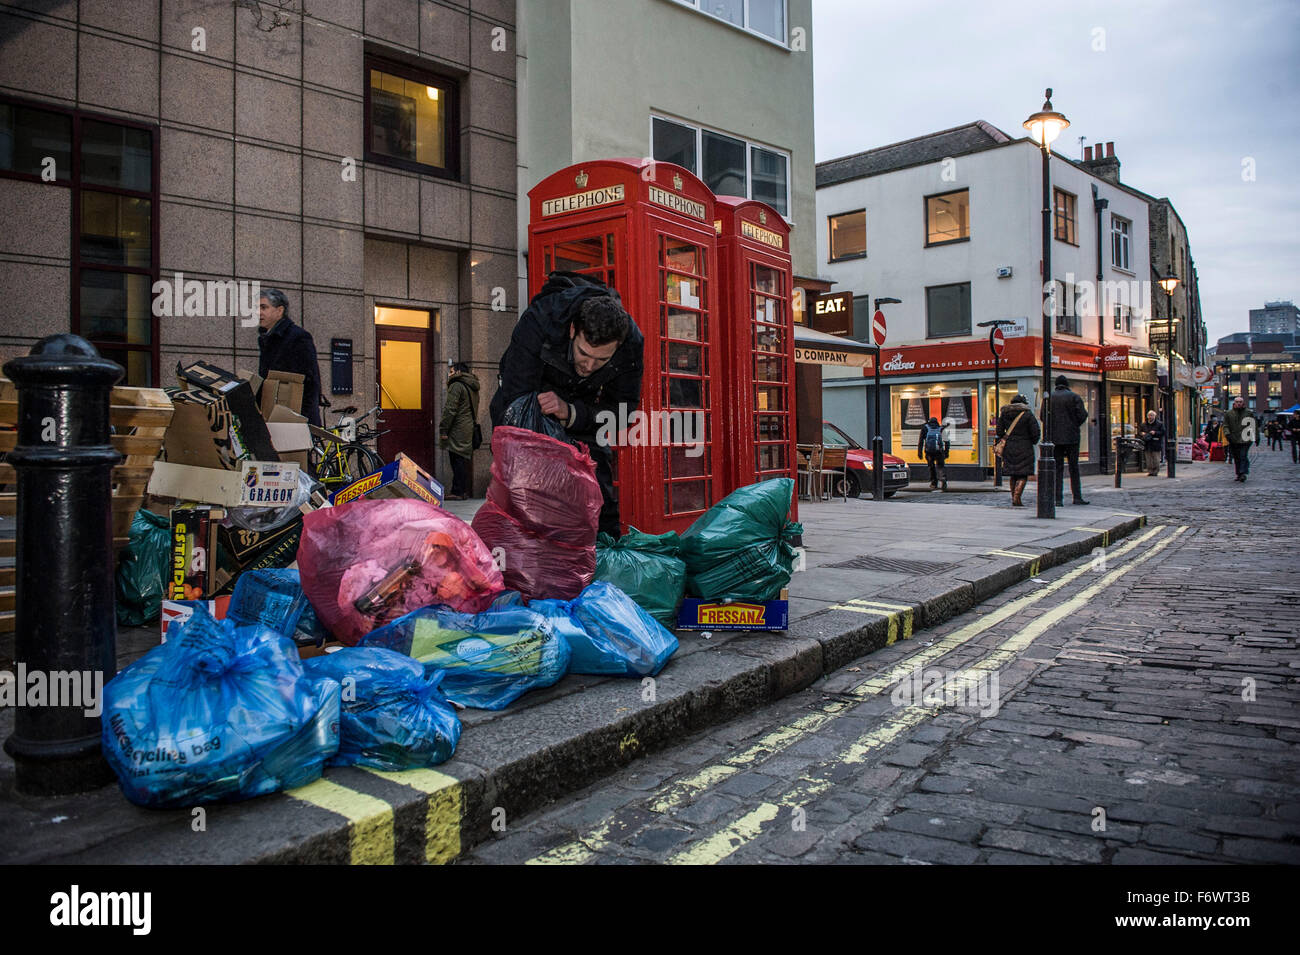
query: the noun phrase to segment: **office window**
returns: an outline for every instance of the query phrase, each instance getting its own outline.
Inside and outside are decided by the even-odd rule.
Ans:
[[[727,134],[659,117],[651,117],[651,154],[655,160],[679,165],[697,175],[717,194],[737,196],[764,202],[789,219],[789,155]]]
[[[1113,324],[1114,331],[1118,332],[1124,335],[1133,335],[1133,322],[1132,307],[1127,305],[1114,305]]]
[[[1076,228],[1076,196],[1060,189],[1055,189],[1055,217],[1055,238],[1066,243],[1077,245]]]
[[[866,257],[865,224],[865,209],[828,216],[829,230],[829,246],[830,250],[829,261],[833,262],[848,259]]]
[[[926,288],[927,338],[946,338],[971,334],[971,315],[970,282]]]
[[[925,202],[926,213],[927,245],[934,245],[950,242],[968,240],[970,235],[969,218],[969,189],[926,197]]]
[[[1112,257],[1112,265],[1119,269],[1130,270],[1130,221],[1113,215],[1111,219]]]
[[[683,4],[697,9],[706,14],[733,25],[776,41],[784,45],[786,41],[786,0],[678,0]]]
[[[366,126],[366,160],[426,174],[450,178],[458,178],[458,88],[454,80],[367,56],[365,61],[368,78],[365,94]]]
[[[52,173],[56,182],[67,182],[71,179],[72,117],[68,114],[14,104],[0,103],[0,170],[28,176],[40,177]]]
[[[1056,333],[1080,336],[1081,319],[1079,307],[1079,299],[1082,293],[1077,285],[1058,281],[1056,285],[1055,329]]]

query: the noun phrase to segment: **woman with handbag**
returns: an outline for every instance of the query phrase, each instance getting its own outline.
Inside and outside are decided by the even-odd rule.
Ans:
[[[1036,446],[1041,436],[1040,426],[1029,407],[1028,400],[1023,394],[1017,394],[1010,404],[1001,409],[996,426],[997,441],[994,446],[994,451],[1002,460],[1002,471],[1009,478],[1012,506],[1023,506],[1022,497],[1028,478],[1035,473],[1034,459]]]

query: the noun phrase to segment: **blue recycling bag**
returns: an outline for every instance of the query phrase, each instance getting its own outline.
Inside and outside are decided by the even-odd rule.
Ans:
[[[565,674],[570,658],[569,644],[555,632],[547,618],[523,605],[498,603],[477,614],[459,613],[443,605],[420,608],[363,636],[358,646],[387,648],[414,658],[430,669],[446,670],[440,689],[451,702],[464,706],[492,710],[502,709],[530,689],[554,684]]]
[[[442,764],[453,755],[461,733],[460,721],[438,687],[445,674],[439,670],[428,670],[409,656],[378,647],[349,647],[303,661],[309,678],[333,680],[342,686],[339,753],[328,762],[331,766],[358,765],[396,771]]]
[[[678,639],[617,586],[598,580],[584,589],[580,595],[568,604],[568,613],[581,629],[581,636],[564,631],[572,651],[571,671],[575,673],[604,675],[641,676],[657,674],[679,646]],[[529,608],[540,610],[539,604],[563,604],[559,601],[533,601]],[[559,611],[559,607],[547,606],[546,611]]]
[[[330,634],[318,620],[303,591],[298,569],[263,569],[243,572],[237,579],[226,617],[241,625],[260,624],[301,643],[310,642],[320,645],[330,638]]]
[[[325,761],[338,751],[340,685],[331,680],[311,681],[305,673],[293,641],[267,628],[216,621],[199,605],[190,619],[171,628],[167,640],[124,669],[105,687],[102,720],[102,750],[129,801],[150,808],[176,808],[223,800],[238,800],[304,785],[320,777]]]

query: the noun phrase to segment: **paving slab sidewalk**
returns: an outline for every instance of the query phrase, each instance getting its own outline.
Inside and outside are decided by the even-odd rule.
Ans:
[[[1145,524],[1142,515],[1098,506],[1060,508],[1055,522],[1037,520],[1033,506],[1011,509],[1003,498],[986,497],[987,504],[901,497],[891,501],[801,502],[799,517],[805,526],[803,568],[790,580],[791,622],[787,633],[730,632],[680,633],[681,649],[653,682],[568,675],[555,686],[527,694],[503,712],[462,710],[463,732],[455,757],[435,770],[380,774],[354,768],[330,769],[321,780],[297,791],[196,811],[148,811],[130,805],[114,786],[75,796],[34,799],[14,792],[12,761],[0,754],[0,863],[410,863],[451,861],[505,824],[593,781],[641,756],[800,690],[875,649],[928,629],[1042,570],[1106,546]],[[150,630],[122,633],[118,665],[125,665],[155,642]],[[451,502],[448,509],[468,519],[480,502]],[[0,739],[13,729],[12,710],[0,710]]]

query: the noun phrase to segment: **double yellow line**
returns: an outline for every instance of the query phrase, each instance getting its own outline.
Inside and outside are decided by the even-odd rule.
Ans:
[[[670,785],[645,807],[655,813],[666,814],[723,781],[780,752],[848,712],[861,701],[889,690],[914,669],[932,662],[1056,592],[1094,569],[1087,563],[1030,593],[1015,599],[944,636],[889,671],[867,679],[847,693],[847,699],[834,701],[773,731],[721,763],[707,767]],[[706,863],[719,861],[756,835],[756,828],[776,817],[781,807],[765,803],[727,828],[671,858],[669,862]],[[839,756],[839,761],[855,763],[939,710],[910,705],[861,737]],[[608,845],[612,824],[609,820],[573,840],[529,860],[529,864],[579,864],[589,861]],[[912,608],[900,605],[856,600],[837,606],[841,609],[886,617],[890,620],[889,643],[912,636]],[[1184,526],[1120,570],[1114,571],[1082,593],[1095,592],[1159,551],[1185,530]],[[792,806],[821,794],[831,784],[824,780],[805,780],[805,784],[781,799],[781,805]],[[1159,525],[1110,552],[1110,559],[1121,557],[1164,531]],[[1030,625],[1036,628],[1043,619],[1060,620],[1058,607]],[[1076,608],[1088,599],[1081,595],[1062,605]],[[1017,639],[1018,633],[993,652],[999,653]]]

